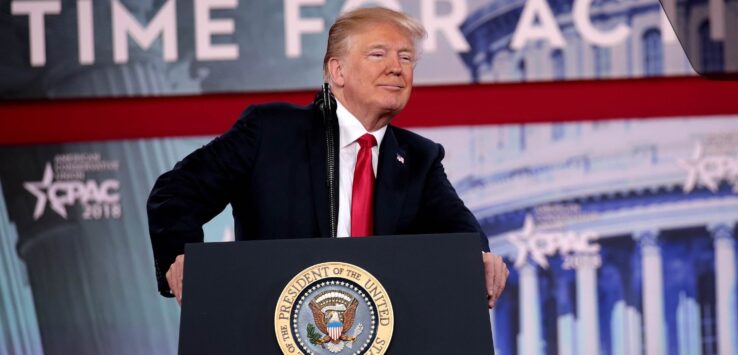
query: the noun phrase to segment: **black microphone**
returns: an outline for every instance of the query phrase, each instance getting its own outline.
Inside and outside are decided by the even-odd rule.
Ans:
[[[330,237],[337,238],[338,195],[336,185],[336,177],[337,173],[336,169],[335,136],[334,125],[337,121],[336,110],[336,101],[332,94],[329,83],[324,83],[321,89],[316,95],[314,103],[322,113],[326,137],[325,143],[326,145],[326,184],[328,191]]]
[[[335,111],[336,107],[336,101],[330,89],[330,85],[328,83],[324,83],[320,91],[316,95],[314,100],[314,104],[322,111],[325,123],[328,123],[334,116]]]

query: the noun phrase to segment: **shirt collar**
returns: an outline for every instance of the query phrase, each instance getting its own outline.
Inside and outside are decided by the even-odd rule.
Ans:
[[[354,142],[360,137],[366,133],[372,134],[375,138],[377,142],[377,147],[381,146],[382,140],[386,132],[387,127],[386,125],[379,129],[373,132],[368,132],[357,118],[345,108],[340,101],[336,100],[337,104],[337,108],[336,113],[338,118],[339,132],[339,147],[344,148]]]

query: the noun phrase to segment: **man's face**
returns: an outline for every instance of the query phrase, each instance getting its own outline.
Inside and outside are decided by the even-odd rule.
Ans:
[[[341,67],[339,78],[333,82],[341,87],[343,102],[349,110],[360,118],[365,117],[392,116],[402,110],[408,101],[412,89],[413,71],[416,58],[413,41],[406,31],[392,24],[379,23],[366,25],[364,29],[351,36],[348,40],[348,52],[340,59]]]

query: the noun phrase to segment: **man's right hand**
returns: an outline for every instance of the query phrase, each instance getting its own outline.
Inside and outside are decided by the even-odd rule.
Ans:
[[[170,265],[169,269],[166,274],[166,277],[168,284],[178,303],[181,305],[182,298],[182,294],[184,259],[184,255],[182,254],[177,256],[174,262]]]

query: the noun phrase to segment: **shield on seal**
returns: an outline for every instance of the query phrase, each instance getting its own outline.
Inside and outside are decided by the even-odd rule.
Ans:
[[[332,340],[339,340],[343,330],[343,324],[340,322],[332,321],[334,322],[329,322],[328,324],[327,331],[328,329],[328,334]]]

